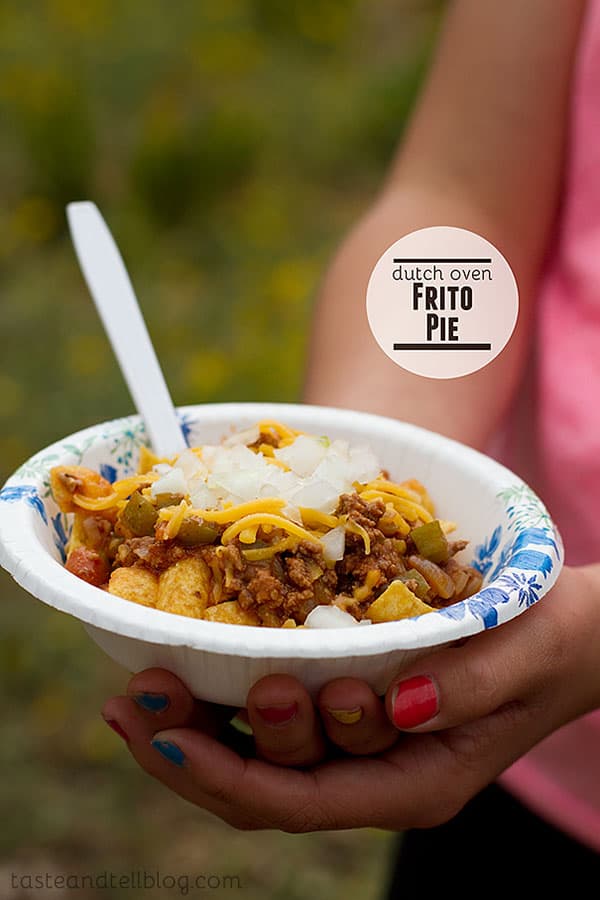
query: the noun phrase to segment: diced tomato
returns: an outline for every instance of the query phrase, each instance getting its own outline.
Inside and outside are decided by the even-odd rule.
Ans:
[[[101,586],[108,582],[110,573],[109,563],[96,551],[85,547],[78,547],[69,554],[66,564],[66,569],[83,580],[95,586]]]

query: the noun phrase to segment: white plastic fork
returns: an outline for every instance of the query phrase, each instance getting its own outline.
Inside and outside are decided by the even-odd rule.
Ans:
[[[84,201],[67,204],[67,217],[75,250],[85,279],[137,409],[145,424],[154,452],[159,456],[170,457],[184,451],[186,444],[170,395],[121,254],[103,217],[94,202]]]

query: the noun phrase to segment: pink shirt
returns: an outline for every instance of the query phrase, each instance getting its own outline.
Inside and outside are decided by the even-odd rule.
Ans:
[[[556,238],[539,297],[536,358],[536,419],[533,433],[525,433],[526,442],[531,438],[537,463],[532,469],[507,454],[506,463],[517,469],[542,496],[559,527],[565,542],[567,564],[576,565],[600,561],[600,0],[590,1],[575,75],[571,135],[564,203]],[[540,815],[600,852],[600,710],[569,724],[546,739],[503,774],[500,781]]]

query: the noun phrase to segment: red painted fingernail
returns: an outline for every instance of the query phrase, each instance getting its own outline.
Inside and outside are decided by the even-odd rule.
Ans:
[[[117,721],[113,719],[104,719],[105,723],[110,727],[123,739],[128,743],[128,737],[126,733]]]
[[[439,706],[438,696],[436,686],[431,678],[423,675],[410,678],[400,682],[396,687],[392,697],[393,721],[397,728],[404,729],[412,728],[425,723],[437,714]]]
[[[291,704],[279,705],[264,707],[256,706],[257,710],[265,722],[270,725],[283,725],[288,723],[296,716],[299,705],[295,702]]]

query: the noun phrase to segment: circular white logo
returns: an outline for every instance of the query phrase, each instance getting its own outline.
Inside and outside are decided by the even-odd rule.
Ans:
[[[437,226],[419,230],[404,236],[385,251],[373,269],[367,289],[367,314],[371,330],[379,346],[395,363],[416,374],[438,379],[459,377],[477,371],[492,361],[502,350],[510,339],[517,321],[519,300],[517,283],[509,264],[495,246],[478,234],[457,227]]]

